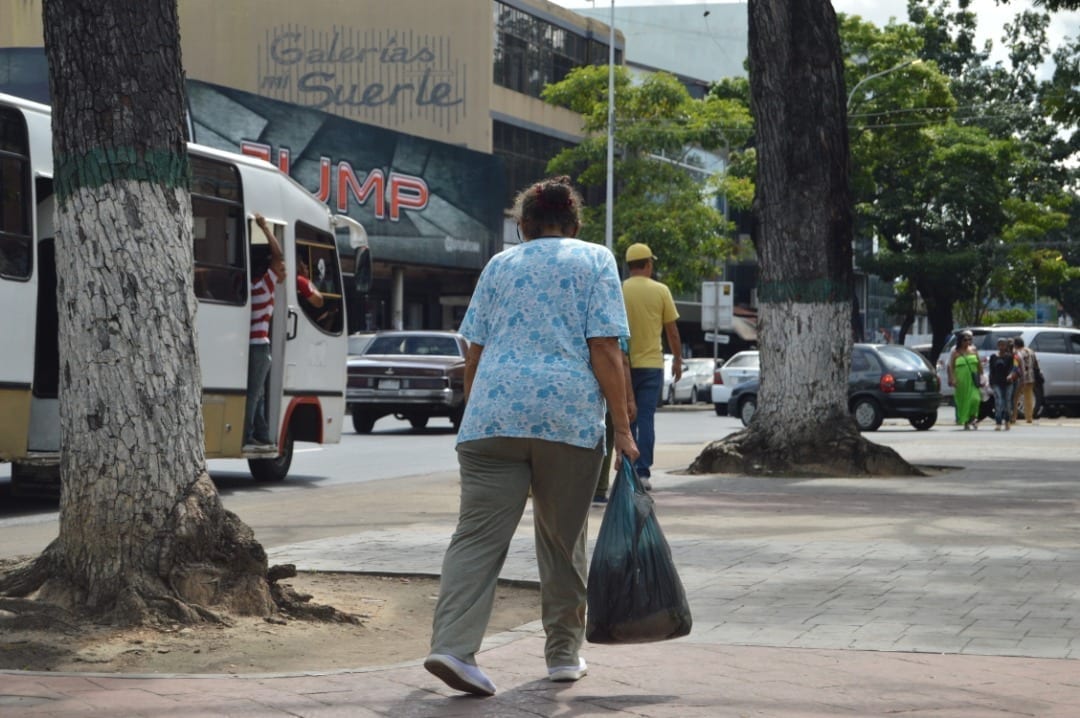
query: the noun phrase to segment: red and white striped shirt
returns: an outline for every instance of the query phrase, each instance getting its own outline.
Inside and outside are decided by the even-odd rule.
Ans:
[[[251,292],[251,309],[250,344],[269,344],[270,323],[274,308],[274,294],[277,282],[276,278],[272,270],[266,272],[260,280],[252,285]]]

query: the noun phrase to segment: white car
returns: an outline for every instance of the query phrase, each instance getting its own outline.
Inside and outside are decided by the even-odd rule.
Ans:
[[[749,350],[736,353],[719,368],[714,373],[714,380],[711,392],[711,400],[718,416],[723,416],[727,414],[727,409],[732,389],[739,384],[760,377],[759,350]]]
[[[349,335],[348,340],[348,356],[358,356],[363,354],[365,349],[376,335],[374,332],[360,332]]]
[[[713,373],[714,361],[709,358],[689,358],[683,360],[682,376],[678,382],[672,381],[669,369],[666,373],[665,381],[664,404],[675,404],[679,403],[692,404],[706,399],[706,393],[713,381]]]

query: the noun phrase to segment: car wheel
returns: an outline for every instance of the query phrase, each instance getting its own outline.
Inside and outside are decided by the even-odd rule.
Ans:
[[[278,482],[286,479],[293,457],[294,443],[291,428],[286,433],[277,457],[265,459],[248,459],[249,469],[254,479],[260,482]]]
[[[749,426],[754,414],[756,413],[756,396],[749,395],[740,400],[738,407],[738,414],[741,421],[744,426]]]
[[[855,421],[859,431],[866,432],[876,431],[880,426],[883,420],[883,413],[880,407],[874,399],[867,397],[861,397],[856,399],[851,408],[851,412]]]
[[[374,416],[368,412],[362,409],[358,406],[352,411],[352,421],[355,432],[361,434],[368,434],[372,432],[374,424],[376,420]]]
[[[926,414],[910,418],[909,421],[916,430],[923,431],[929,430],[931,428],[936,424],[937,418],[937,413],[932,414]]]
[[[451,413],[450,420],[455,431],[459,430],[461,425],[464,411],[464,406],[463,406],[456,410]]]
[[[717,416],[726,416],[728,412],[726,404],[716,403],[714,405],[715,412]]]
[[[426,427],[429,420],[429,416],[409,416],[408,420],[410,424],[413,429],[422,429]]]

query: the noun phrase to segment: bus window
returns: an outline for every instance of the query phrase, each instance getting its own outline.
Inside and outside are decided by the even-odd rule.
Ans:
[[[324,299],[323,307],[316,307],[301,298],[299,303],[309,319],[323,330],[330,333],[337,334],[343,330],[343,305],[340,269],[338,262],[338,255],[333,235],[302,223],[297,223],[296,230],[297,272],[306,271],[308,278]]]
[[[194,283],[196,296],[201,300],[240,305],[245,303],[247,295],[246,254],[244,247],[243,209],[239,173],[232,165],[200,157],[191,157],[192,171],[192,198],[195,271]]]
[[[11,108],[0,108],[0,276],[16,279],[27,279],[31,275],[33,250],[29,153],[26,128],[21,114]]]

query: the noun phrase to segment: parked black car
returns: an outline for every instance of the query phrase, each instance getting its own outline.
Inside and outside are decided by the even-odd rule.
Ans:
[[[898,345],[857,344],[853,347],[848,386],[849,409],[860,431],[876,431],[885,418],[905,418],[918,430],[928,430],[936,423],[938,408],[941,403],[940,384],[933,366],[919,353]],[[738,416],[744,425],[748,425],[756,409],[760,378],[740,384],[732,390],[728,406],[729,415]]]

